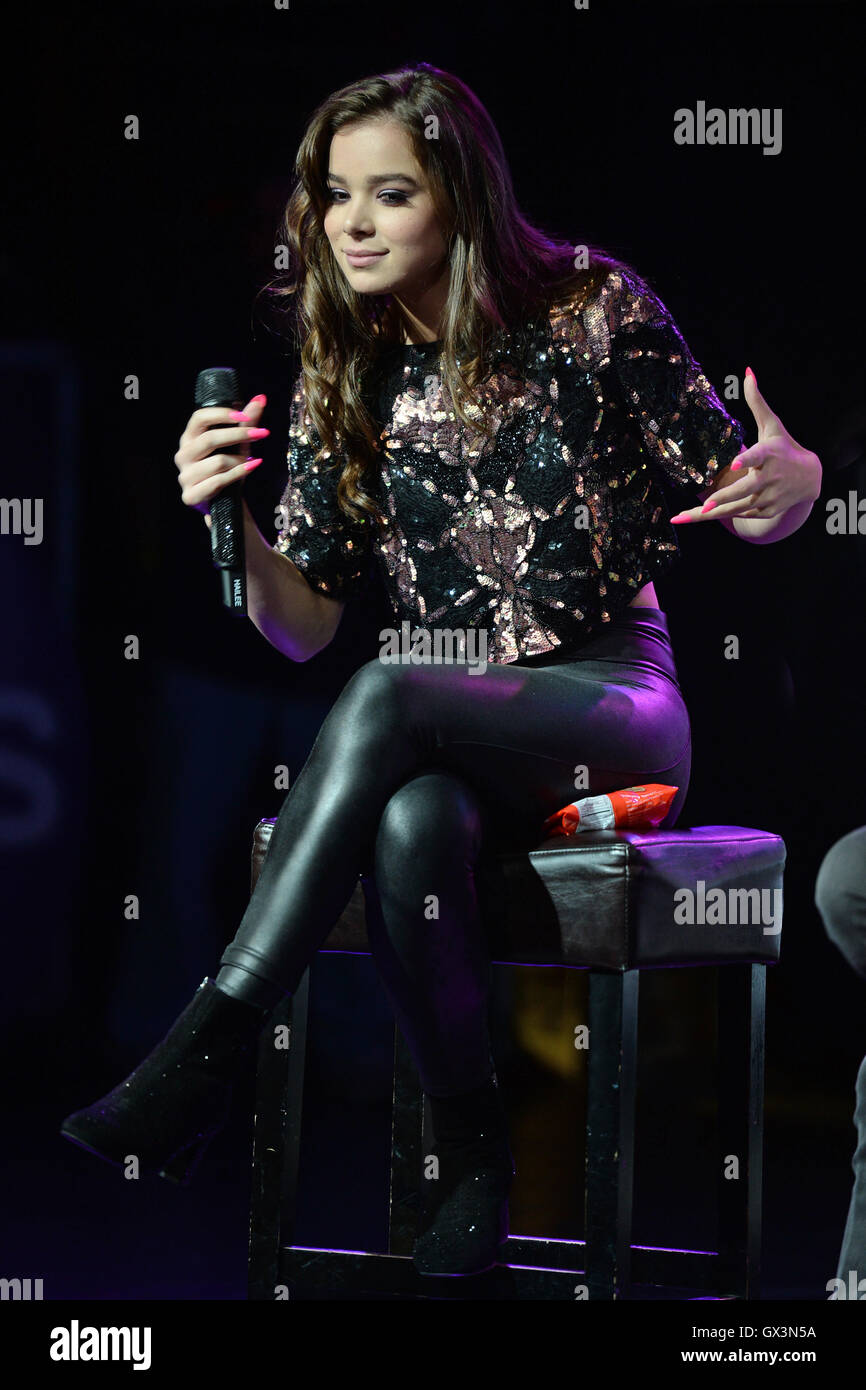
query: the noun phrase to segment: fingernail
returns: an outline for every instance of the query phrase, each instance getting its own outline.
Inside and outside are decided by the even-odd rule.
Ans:
[[[716,506],[716,502],[708,499],[703,505],[701,509],[702,513],[706,513]]]
[[[241,411],[232,410],[231,414],[231,418],[236,421],[243,422],[248,422],[248,417]]]
[[[670,522],[678,524],[687,523],[692,519],[684,514],[678,514],[671,517]]]
[[[250,404],[265,406],[267,398],[263,393],[252,397]]]
[[[248,437],[252,439],[261,439],[267,437],[270,432],[268,428],[255,427],[248,430]]]
[[[733,471],[740,469],[744,466],[742,459],[736,459],[731,465],[732,472]]]
[[[746,376],[752,376],[756,381],[755,375],[752,370],[750,366],[746,366]]]
[[[263,462],[262,458],[254,458],[246,461],[244,466],[246,472],[251,471]]]

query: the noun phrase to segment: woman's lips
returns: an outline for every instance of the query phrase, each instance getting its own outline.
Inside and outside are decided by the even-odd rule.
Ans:
[[[345,254],[350,263],[357,266],[361,266],[375,262],[388,252],[379,252],[375,253],[367,252],[347,252]]]

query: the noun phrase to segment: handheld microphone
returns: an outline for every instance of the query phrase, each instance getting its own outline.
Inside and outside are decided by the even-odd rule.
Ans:
[[[245,557],[242,497],[243,482],[239,480],[222,489],[210,503],[211,526],[210,530],[213,565],[220,570],[223,603],[233,612],[243,615],[247,614]],[[244,404],[240,396],[236,372],[231,368],[217,367],[198,372],[195,389],[195,408],[218,406],[241,410]],[[219,453],[246,455],[246,443],[221,447]],[[215,425],[208,428],[224,428],[224,425]]]

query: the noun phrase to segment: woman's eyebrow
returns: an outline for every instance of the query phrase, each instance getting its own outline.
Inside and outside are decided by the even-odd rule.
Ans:
[[[413,178],[402,173],[388,173],[390,174],[371,175],[365,181],[367,187],[372,187],[385,182],[399,182],[418,189],[421,185]],[[327,177],[331,180],[342,183],[347,183],[346,179],[341,175],[329,172]]]

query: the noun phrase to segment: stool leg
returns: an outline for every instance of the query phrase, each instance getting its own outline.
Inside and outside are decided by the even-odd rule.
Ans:
[[[280,1248],[293,1243],[296,1210],[309,1001],[310,969],[306,969],[294,995],[278,1003],[262,1032],[257,1063],[248,1278],[248,1299],[273,1301],[279,1280]],[[288,1048],[276,1045],[285,1038],[284,1028],[288,1029]]]
[[[612,973],[591,971],[589,986],[589,1040],[585,1198],[586,1278],[589,1299],[621,1299],[630,1297],[637,1026],[639,970]]]
[[[395,1026],[394,1073],[392,1109],[388,1249],[390,1255],[411,1255],[416,1236],[420,1198],[422,1131],[422,1094],[419,1077],[414,1061],[399,1028]]]
[[[728,1291],[751,1301],[760,1297],[765,1021],[766,964],[718,966],[717,970],[717,993],[718,1181],[720,1292]],[[738,1160],[739,1177],[725,1176],[732,1168],[732,1157]]]

